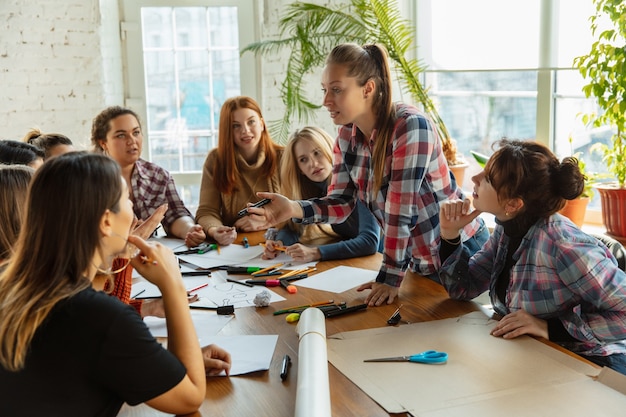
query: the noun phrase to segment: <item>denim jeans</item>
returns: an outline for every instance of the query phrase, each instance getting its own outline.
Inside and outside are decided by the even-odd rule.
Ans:
[[[579,355],[584,358],[596,364],[601,366],[605,366],[623,374],[626,375],[626,354],[615,354],[607,356],[593,356]]]

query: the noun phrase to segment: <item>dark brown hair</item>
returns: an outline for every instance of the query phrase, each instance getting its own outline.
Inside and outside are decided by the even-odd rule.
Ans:
[[[100,112],[92,121],[91,140],[93,146],[93,150],[98,153],[103,153],[104,151],[100,143],[100,140],[106,142],[107,138],[106,137],[111,127],[109,122],[119,116],[129,114],[134,116],[141,129],[141,122],[138,115],[133,110],[118,106],[111,106]]]
[[[506,139],[502,139],[493,145],[498,150],[490,157],[484,169],[487,180],[495,190],[500,201],[511,198],[521,198],[524,203],[523,211],[526,215],[538,218],[545,218],[561,209],[564,205],[566,200],[572,200],[576,198],[582,193],[585,179],[578,166],[578,161],[572,157],[565,157],[561,163],[550,149],[538,142]]]

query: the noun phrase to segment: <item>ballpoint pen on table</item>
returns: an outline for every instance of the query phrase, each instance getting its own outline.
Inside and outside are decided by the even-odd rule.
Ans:
[[[253,284],[245,282],[246,281],[235,280],[237,279],[226,278],[226,281],[229,282],[238,284],[243,285],[249,287],[253,287]]]
[[[129,298],[133,299],[142,294],[147,290],[143,289],[141,290],[134,295]]]
[[[325,317],[334,317],[336,316],[345,314],[366,309],[368,305],[366,304],[360,304],[358,305],[352,306],[326,312],[324,312]]]
[[[332,304],[335,300],[327,300],[329,301],[324,301],[310,304],[291,307],[288,308],[275,311],[273,314],[274,315],[284,314],[289,312],[292,310],[303,309],[311,307],[315,307]]]

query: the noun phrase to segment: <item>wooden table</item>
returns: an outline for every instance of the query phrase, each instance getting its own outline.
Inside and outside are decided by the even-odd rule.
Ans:
[[[284,315],[273,316],[273,311],[288,307],[332,299],[336,302],[346,301],[349,306],[362,303],[367,292],[360,293],[353,289],[341,294],[337,294],[299,287],[297,294],[282,294],[288,299],[278,303],[272,303],[268,308],[244,308],[236,310],[235,317],[221,330],[220,335],[271,334],[279,335],[270,370],[230,378],[214,377],[207,380],[206,400],[199,411],[192,416],[217,416],[234,417],[247,416],[288,417],[294,414],[296,392],[299,342],[295,324],[286,323]],[[387,326],[387,320],[399,305],[403,305],[401,311],[402,319],[411,323],[455,317],[480,309],[476,303],[450,300],[442,286],[410,272],[400,288],[399,297],[393,304],[376,307],[326,320],[327,336],[340,332]],[[390,416],[382,408],[329,363],[329,378],[333,416]],[[378,270],[382,259],[380,253],[367,257],[336,261],[319,262],[317,266],[320,272],[341,265]],[[145,417],[162,414],[142,404],[136,407],[124,407],[123,416]],[[287,380],[283,382],[279,377],[282,359],[286,353],[293,359]],[[393,416],[407,416],[404,412]]]

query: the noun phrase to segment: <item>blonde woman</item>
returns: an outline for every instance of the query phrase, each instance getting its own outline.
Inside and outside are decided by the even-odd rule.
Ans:
[[[279,252],[275,250],[276,246],[286,246],[285,252],[295,260],[305,262],[352,258],[375,253],[378,246],[380,230],[373,215],[362,203],[358,202],[355,209],[344,222],[337,224],[317,224],[305,225],[289,222],[278,233],[275,240],[268,240],[264,256],[267,260],[276,257]],[[290,199],[299,200],[320,198],[325,196],[332,177],[332,157],[333,139],[323,130],[316,127],[305,127],[293,133],[286,147],[281,164],[282,193]]]

